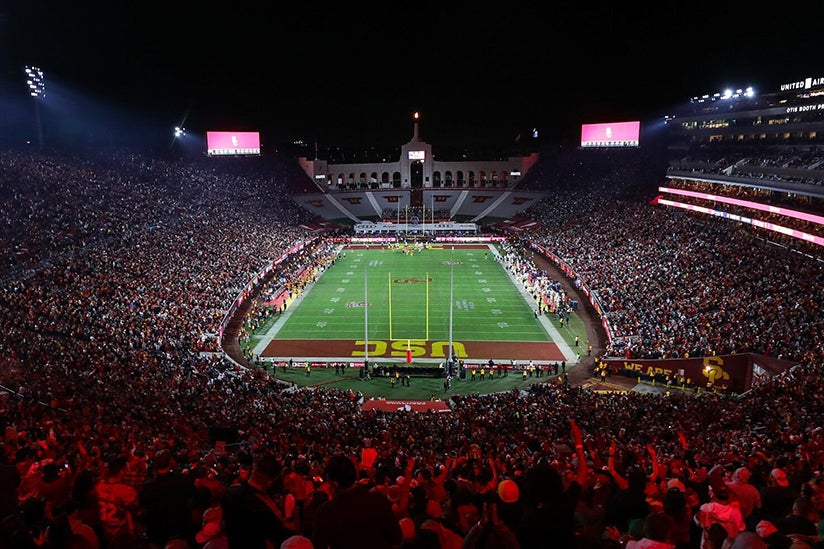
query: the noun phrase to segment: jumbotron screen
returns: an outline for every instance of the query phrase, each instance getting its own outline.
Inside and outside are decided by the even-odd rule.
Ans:
[[[639,147],[640,121],[630,121],[628,122],[621,122],[590,124],[583,124],[581,130],[581,147]]]
[[[260,155],[260,133],[258,132],[207,131],[207,155],[212,156],[235,155]]]

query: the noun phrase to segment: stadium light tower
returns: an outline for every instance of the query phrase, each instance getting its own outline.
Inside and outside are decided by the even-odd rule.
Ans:
[[[35,109],[35,113],[38,135],[38,147],[42,150],[43,140],[42,127],[39,106],[39,98],[45,96],[45,81],[43,72],[40,68],[32,66],[26,66],[25,71],[27,78],[27,84],[31,95],[34,99]]]
[[[191,103],[187,108],[187,109],[179,123],[174,127],[173,134],[169,144],[170,149],[174,146],[175,142],[179,140],[184,139],[187,133],[185,126],[186,121],[191,108]]]

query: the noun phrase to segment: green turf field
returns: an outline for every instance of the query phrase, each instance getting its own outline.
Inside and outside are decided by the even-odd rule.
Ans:
[[[343,249],[334,265],[327,268],[307,290],[288,306],[286,312],[274,314],[252,334],[247,344],[258,353],[272,340],[309,340],[315,342],[319,350],[339,340],[363,341],[368,326],[368,342],[395,340],[405,350],[407,341],[450,341],[450,323],[452,341],[481,341],[506,342],[506,346],[526,341],[548,342],[554,340],[548,332],[555,334],[571,348],[576,336],[585,342],[586,330],[578,315],[571,315],[567,324],[561,326],[555,315],[547,314],[541,320],[535,319],[533,298],[524,296],[490,250],[446,247],[427,249],[411,255],[388,249]],[[391,383],[388,377],[374,377],[368,380],[359,379],[357,368],[348,368],[345,374],[336,374],[334,368],[314,368],[309,376],[305,375],[303,363],[285,371],[276,364],[262,363],[263,368],[280,380],[298,385],[360,391],[366,396],[392,399],[419,399],[442,398],[451,394],[500,392],[541,382],[561,383],[560,378],[545,373],[542,377],[522,377],[521,373],[475,380],[456,378],[448,392],[444,391],[442,378],[413,377],[410,388]],[[380,356],[370,352],[371,366],[403,364],[403,353]],[[439,363],[444,359],[416,359],[414,363]]]
[[[346,250],[319,278],[313,286],[269,334],[279,339],[330,339],[409,340],[551,341],[550,337],[534,315],[534,304],[526,301],[492,253],[477,249],[431,248],[409,255],[395,249]]]

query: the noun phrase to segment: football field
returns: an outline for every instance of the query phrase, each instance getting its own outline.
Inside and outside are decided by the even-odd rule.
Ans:
[[[440,363],[452,354],[468,362],[503,362],[533,360],[537,362],[574,361],[575,355],[563,340],[549,315],[536,315],[537,305],[533,297],[526,294],[523,285],[510,275],[498,259],[497,250],[486,245],[445,245],[412,251],[398,248],[352,247],[342,248],[335,262],[318,275],[317,280],[298,296],[255,343],[254,352],[264,360],[309,360],[358,362],[366,358],[390,362],[406,363],[408,355],[416,363]]]

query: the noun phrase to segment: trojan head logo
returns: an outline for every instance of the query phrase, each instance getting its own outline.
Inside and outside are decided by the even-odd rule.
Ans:
[[[521,205],[533,199],[530,198],[524,197],[514,197],[512,203],[514,205]]]
[[[433,197],[435,202],[446,202],[451,195],[434,195]]]
[[[483,203],[492,198],[492,196],[484,195],[476,195],[472,197],[474,203]]]
[[[388,203],[398,203],[399,201],[399,196],[397,195],[388,195],[384,197]]]
[[[723,369],[723,358],[715,356],[717,357],[705,357],[703,360],[703,368],[702,372],[709,383],[715,384],[721,381],[729,380],[730,378],[729,374]]]
[[[323,206],[323,201],[321,200],[312,200],[307,203],[310,205],[317,208],[322,208]]]
[[[356,205],[361,203],[362,197],[349,197],[341,199],[348,202],[352,205]]]
[[[432,277],[419,278],[415,277],[409,278],[399,278],[393,279],[393,284],[417,284],[429,282],[433,281]]]

